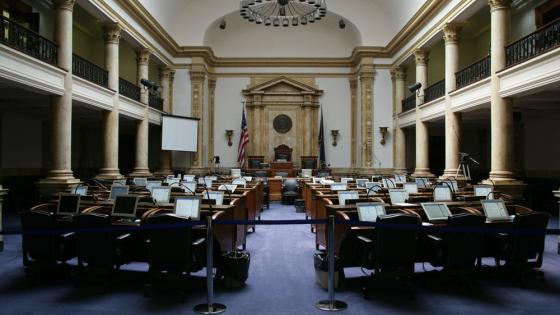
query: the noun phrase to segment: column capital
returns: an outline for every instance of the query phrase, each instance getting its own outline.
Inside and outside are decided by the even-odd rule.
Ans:
[[[119,44],[119,43],[121,36],[121,31],[122,29],[119,23],[103,23],[105,24],[101,24],[101,26],[105,33],[104,36],[106,44]]]
[[[459,41],[464,24],[462,23],[446,23],[443,28],[442,30],[444,34],[443,35],[443,39],[444,37],[445,44],[457,44]]]
[[[370,80],[374,80],[375,78],[376,73],[375,69],[373,65],[368,65],[366,66],[362,66],[359,71],[359,78],[361,81]]]
[[[149,63],[150,57],[152,53],[152,52],[150,49],[146,48],[141,48],[136,50],[137,58],[136,58],[138,65],[148,65]]]
[[[356,90],[358,85],[358,78],[354,77],[350,77],[352,78],[349,78],[349,82],[351,90]]]
[[[172,81],[175,73],[175,70],[172,69],[168,67],[161,67],[159,77],[160,75],[160,80],[168,79],[168,80]]]
[[[511,0],[488,0],[488,3],[491,9],[491,11],[498,10],[509,9],[511,6]]]
[[[209,90],[215,90],[216,86],[217,78],[214,76],[208,76],[208,86]]]
[[[205,80],[206,76],[206,71],[205,71],[202,69],[193,69],[189,71],[191,82],[202,82]]]
[[[414,52],[415,60],[416,64],[427,65],[427,64],[429,60],[429,51],[425,49],[416,49]]]
[[[57,0],[53,1],[53,8],[57,10],[67,10],[72,12],[75,4],[76,0]]]
[[[403,81],[406,80],[406,72],[404,68],[400,67],[395,67],[390,70],[392,80],[401,80]]]

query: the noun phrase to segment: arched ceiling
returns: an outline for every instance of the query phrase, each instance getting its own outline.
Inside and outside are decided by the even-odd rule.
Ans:
[[[176,42],[182,46],[204,46],[210,44],[206,42],[207,31],[215,25],[216,21],[224,17],[232,18],[232,12],[238,12],[240,0],[138,0],[144,7]],[[355,29],[361,39],[361,46],[386,46],[398,33],[422,6],[428,0],[327,0],[327,6],[329,11],[349,21]],[[275,31],[273,27],[266,27],[245,21],[244,22],[255,27],[261,27],[271,34]],[[237,22],[228,23],[228,30],[233,31],[229,27],[245,27]],[[299,26],[300,30],[306,26]]]

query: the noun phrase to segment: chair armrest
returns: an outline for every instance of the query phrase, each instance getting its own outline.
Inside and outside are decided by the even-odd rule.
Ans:
[[[359,235],[355,237],[357,238],[357,240],[361,243],[365,245],[366,245],[370,246],[369,245],[373,244],[373,240],[371,240],[371,239],[364,236]]]
[[[60,238],[64,240],[67,240],[75,237],[76,233],[72,232],[68,233],[67,233],[59,235]]]
[[[427,234],[426,237],[429,242],[434,244],[442,242],[442,238],[429,234]]]
[[[121,235],[117,237],[116,236],[116,240],[121,241],[126,241],[130,239],[131,239],[132,235],[129,233]]]

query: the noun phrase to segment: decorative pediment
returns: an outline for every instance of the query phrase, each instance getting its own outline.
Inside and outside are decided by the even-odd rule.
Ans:
[[[315,87],[285,76],[280,76],[275,78],[258,84],[243,90],[243,94],[247,96],[257,94],[294,94],[294,93],[311,95],[318,96],[322,95],[323,91],[316,88]]]

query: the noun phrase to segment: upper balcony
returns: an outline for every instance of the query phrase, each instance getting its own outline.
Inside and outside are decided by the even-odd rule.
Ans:
[[[58,46],[54,43],[45,38],[33,31],[20,25],[17,23],[1,15],[0,16],[0,21],[1,25],[0,32],[0,42],[8,46],[47,63],[53,65],[57,65],[58,53]]]

